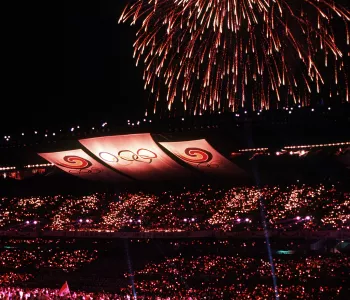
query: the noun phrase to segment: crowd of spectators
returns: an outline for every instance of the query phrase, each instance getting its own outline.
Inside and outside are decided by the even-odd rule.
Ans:
[[[105,232],[128,231],[151,232],[176,232],[205,230],[238,231],[246,230],[259,231],[263,230],[260,211],[263,207],[269,229],[286,231],[293,230],[334,230],[350,228],[350,193],[339,190],[335,185],[302,185],[297,184],[288,186],[238,187],[227,189],[215,189],[208,185],[196,190],[190,190],[185,188],[181,191],[164,192],[160,193],[124,192],[117,195],[110,195],[99,193],[83,196],[65,196],[61,195],[42,197],[13,198],[4,197],[0,199],[0,230],[28,231],[33,230],[62,231],[100,231]]]
[[[5,237],[0,238],[0,299],[59,299],[59,287],[67,279],[72,290],[65,298],[80,299],[135,299],[174,299],[273,299],[278,292],[280,299],[340,299],[349,294],[349,282],[350,258],[340,250],[347,245],[347,241],[280,239],[270,240],[269,245],[272,250],[272,265],[267,254],[266,239],[216,239],[210,238],[192,239],[113,239],[58,239],[53,237],[25,239]],[[296,185],[287,186],[237,187],[226,189],[206,185],[196,190],[185,189],[158,193],[126,192],[118,194],[97,193],[83,196],[7,197],[0,198],[0,231],[81,231],[122,232],[126,231],[145,232],[193,232],[202,230],[233,231],[262,231],[261,210],[265,214],[268,228],[282,231],[303,230],[348,230],[350,225],[350,194],[336,185]],[[292,254],[278,254],[278,249],[289,250],[281,252]],[[273,284],[273,278],[277,279],[277,288]]]
[[[238,255],[208,254],[198,255],[194,252],[192,256],[180,253],[171,257],[164,257],[159,261],[148,262],[140,269],[124,273],[125,281],[122,285],[114,285],[115,292],[105,292],[102,288],[95,293],[71,290],[70,294],[65,297],[76,299],[133,299],[136,294],[138,299],[274,299],[275,293],[272,278],[271,265],[267,257],[250,257]],[[350,260],[347,255],[325,255],[295,256],[291,258],[274,257],[273,261],[277,283],[277,293],[281,299],[340,299],[349,292],[349,279]],[[31,279],[34,275],[9,273],[0,277],[0,299],[54,299],[59,298],[58,289],[48,288],[29,288],[23,287],[23,282]],[[12,282],[6,281],[3,276],[12,277]]]
[[[134,287],[140,294],[161,296],[165,298],[169,296],[173,299],[184,297],[191,297],[199,299],[273,299],[275,294],[271,276],[271,265],[267,259],[233,256],[206,255],[190,258],[181,256],[169,258],[158,264],[151,263],[146,265],[143,269],[132,274]],[[340,294],[344,288],[348,288],[350,261],[348,257],[319,257],[296,258],[291,260],[279,259],[274,259],[276,277],[281,283],[278,287],[278,293],[282,299],[319,299],[323,297],[332,299]],[[329,283],[335,278],[334,284]]]
[[[129,295],[122,295],[102,292],[98,293],[92,293],[77,291],[79,292],[70,292],[64,295],[60,295],[60,289],[37,288],[31,289],[26,288],[26,289],[16,287],[6,288],[0,288],[0,299],[13,300],[18,300],[27,299],[31,300],[35,299],[40,300],[45,300],[68,299],[91,300],[95,299],[106,300],[137,300]]]

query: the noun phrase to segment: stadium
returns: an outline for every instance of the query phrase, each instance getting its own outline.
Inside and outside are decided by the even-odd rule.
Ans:
[[[2,117],[0,132],[0,299],[7,299],[305,299],[350,299],[350,107],[346,96],[347,82],[341,85],[337,99],[330,101],[324,93],[313,95],[308,102],[284,103],[275,108],[265,106],[258,109],[247,106],[219,110],[210,108],[199,113],[182,113],[179,102],[165,113],[163,105],[155,114],[133,111],[132,106],[141,105],[139,100],[129,103],[116,102],[122,109],[87,112],[72,110],[56,117],[48,113],[26,113],[14,123],[12,115]],[[136,34],[111,20],[121,12],[126,3],[116,4],[109,0],[106,8],[101,3],[99,16],[92,15],[78,5],[68,9],[67,20],[91,32],[91,20],[98,20],[103,32],[110,26],[116,36]],[[96,86],[80,78],[76,86],[81,85],[87,91],[84,97],[95,97],[96,87],[106,87],[106,79],[93,81]],[[142,76],[135,71],[125,76],[135,78],[135,91]],[[116,56],[130,55],[126,46]],[[84,34],[80,33],[79,47],[84,48]],[[105,47],[108,39],[104,36],[98,39]],[[111,83],[105,94],[111,93],[116,83]],[[69,94],[79,90],[70,86]],[[104,70],[104,76],[110,79],[111,74]],[[160,18],[151,12],[149,18]],[[119,68],[129,66],[126,60]],[[87,100],[75,103],[81,107]],[[335,11],[342,16],[343,10]],[[92,60],[86,66],[97,62]]]

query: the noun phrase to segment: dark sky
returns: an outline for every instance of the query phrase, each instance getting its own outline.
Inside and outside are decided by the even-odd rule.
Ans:
[[[102,121],[105,116],[122,119],[143,115],[150,94],[143,90],[142,66],[136,68],[132,55],[136,29],[126,24],[118,25],[117,21],[124,7],[131,0],[103,0],[97,1],[65,0],[63,1],[49,1],[34,3],[11,2],[10,7],[2,9],[6,26],[2,38],[2,68],[0,133],[10,133],[27,128],[29,129],[44,124],[55,126],[61,123],[75,123],[93,119]],[[344,3],[348,0],[338,0]]]
[[[10,32],[6,34],[6,52],[8,59],[3,59],[3,65],[2,104],[0,123],[0,132],[9,132],[26,127],[34,127],[45,122],[49,125],[90,119],[103,120],[104,115],[112,116],[116,118],[125,118],[126,113],[130,117],[143,114],[149,93],[143,91],[142,68],[136,68],[132,55],[132,46],[136,29],[126,24],[118,25],[117,21],[128,0],[110,0],[96,1],[66,0],[62,2],[51,2],[37,8],[32,7],[24,8],[20,16],[18,15]]]

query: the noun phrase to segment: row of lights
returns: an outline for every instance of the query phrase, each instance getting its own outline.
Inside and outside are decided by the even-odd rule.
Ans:
[[[298,152],[300,151],[294,151],[296,152],[290,151],[289,154],[292,155],[297,155],[302,156],[308,153],[310,151],[306,151],[302,150],[303,151]],[[277,151],[276,154],[278,156],[285,153],[286,152],[281,151],[283,152]]]
[[[54,164],[50,163],[47,163],[45,164],[28,165],[25,165],[24,168],[28,168],[45,167],[54,166]],[[13,166],[11,167],[0,167],[0,171],[14,170],[17,168]]]
[[[131,122],[130,120],[127,120],[127,125],[130,126],[135,126],[135,125],[139,126],[141,122],[140,120],[139,122],[139,120],[135,122]],[[147,119],[143,119],[143,122],[147,122]],[[152,123],[152,120],[148,120],[149,123]]]
[[[241,152],[249,152],[262,151],[266,151],[269,149],[267,148],[250,148],[248,149],[242,149],[238,151]]]
[[[79,218],[78,223],[91,223],[94,221],[90,219],[80,219]],[[252,220],[248,219],[250,218],[246,218],[243,220],[240,218],[239,218],[235,220],[239,223],[242,221],[249,223],[252,223]],[[299,221],[302,220],[307,220],[307,221],[311,220],[311,216],[307,216],[303,219],[299,216],[298,215],[295,219]],[[197,219],[193,218],[189,218],[191,219],[185,218],[184,218],[183,222],[193,222]],[[28,225],[32,223],[32,224],[37,225],[39,222],[35,220],[31,222],[27,220],[25,223]],[[128,221],[131,223],[135,220],[131,219]],[[139,219],[138,218],[137,223],[141,223],[141,220]]]
[[[70,130],[70,132],[74,132],[76,129],[80,129],[80,126],[79,125],[75,127],[71,127]],[[7,141],[9,141],[11,137],[9,134],[8,136],[4,136],[4,139]],[[101,127],[104,127],[108,125],[108,123],[107,122],[103,122],[101,125]],[[38,131],[34,131],[34,134],[37,135],[40,133]],[[47,137],[50,135],[47,133],[45,133],[44,136]],[[25,133],[23,132],[22,131],[21,136],[25,136]],[[56,133],[54,132],[53,131],[52,136],[56,136]],[[92,130],[95,130],[95,127],[92,127]],[[61,132],[62,132],[62,128],[61,130],[58,131]]]
[[[340,142],[338,143],[319,144],[309,145],[291,146],[286,146],[282,148],[284,149],[294,149],[311,148],[324,147],[341,146],[350,145],[350,142]],[[240,149],[239,152],[249,152],[262,151],[266,151],[270,149],[268,148],[249,148],[245,149]]]
[[[128,126],[131,126],[140,125],[141,121],[131,122],[129,119],[127,122]],[[291,114],[293,109],[293,107],[289,108],[287,107],[283,107],[283,110],[285,110],[289,111],[289,114]],[[75,126],[77,127],[73,127],[69,130],[72,132],[76,129],[80,129],[80,126]],[[9,141],[11,137],[12,136],[4,136],[5,141]],[[107,122],[103,122],[101,126],[102,127],[108,126],[107,125],[108,123]],[[262,110],[257,111],[257,115],[261,115],[259,114],[262,113]],[[48,137],[50,135],[47,133],[45,133],[44,137]],[[235,114],[236,117],[240,117],[240,114],[238,113]],[[313,112],[316,110],[313,108],[311,108],[311,112]],[[56,133],[54,132],[53,131],[52,136],[56,136]],[[34,134],[37,135],[38,133],[38,131],[34,131]],[[244,111],[244,114],[248,114],[248,111]],[[143,122],[147,122],[147,120],[143,118]],[[23,136],[26,134],[23,132],[20,134]],[[152,123],[152,120],[148,120],[148,122]],[[301,108],[301,105],[298,105],[298,108]],[[328,107],[328,110],[331,110],[331,107]],[[182,117],[181,120],[184,121],[184,117]],[[95,130],[95,127],[92,127],[92,130]],[[250,151],[255,151],[253,150],[247,150]],[[62,130],[58,130],[61,132],[62,132]]]
[[[288,149],[292,149],[309,148],[324,147],[339,146],[350,145],[350,142],[341,142],[339,143],[320,144],[311,145],[293,146],[286,146],[283,148]]]
[[[290,115],[291,114],[294,108],[292,107],[284,107],[281,109],[288,111]],[[263,112],[263,110],[259,110],[256,114],[259,115]],[[316,110],[314,108],[310,108],[310,111],[313,112]],[[238,113],[235,114],[236,117],[240,117],[240,114]],[[297,108],[302,108],[302,106],[300,105],[298,105]],[[245,109],[244,114],[248,114],[248,110],[247,112]],[[331,107],[326,108],[330,111],[331,109]],[[267,110],[264,110],[264,112],[265,111]]]
[[[25,165],[24,168],[31,168],[42,167],[46,167],[53,166],[55,165],[51,163],[47,163],[45,164],[41,164],[29,165]]]
[[[11,167],[0,167],[0,171],[10,170],[14,170],[17,168],[13,166]]]

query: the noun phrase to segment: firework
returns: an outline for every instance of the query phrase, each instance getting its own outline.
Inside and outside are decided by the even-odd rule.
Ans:
[[[306,105],[310,104],[310,94],[314,91],[320,93],[321,86],[326,86],[323,76],[324,72],[335,75],[328,91],[330,97],[340,91],[335,88],[341,79],[342,99],[349,101],[348,91],[347,70],[343,54],[337,44],[334,32],[334,22],[338,19],[344,22],[344,35],[349,46],[349,34],[348,25],[350,18],[349,10],[329,0],[151,0],[145,1],[139,0],[135,3],[126,7],[118,22],[131,21],[132,25],[142,21],[134,47],[134,55],[137,66],[142,59],[144,66],[144,74],[145,88],[149,88],[154,95],[154,112],[162,107],[166,99],[167,109],[171,110],[180,107],[192,114],[200,114],[206,111],[234,111],[243,107],[258,110],[274,108],[295,104]]]

